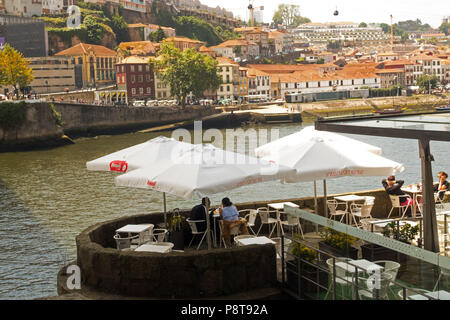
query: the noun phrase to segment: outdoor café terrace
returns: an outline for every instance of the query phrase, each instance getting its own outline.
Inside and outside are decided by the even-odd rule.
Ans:
[[[88,170],[117,171],[124,173],[115,178],[116,186],[142,188],[164,192],[164,211],[108,221],[88,228],[77,237],[77,264],[81,269],[83,286],[102,292],[124,296],[151,298],[214,298],[272,288],[298,299],[352,299],[422,300],[449,299],[450,247],[448,243],[450,209],[447,192],[435,202],[429,145],[429,140],[449,141],[448,137],[441,132],[449,129],[447,116],[416,116],[411,118],[389,117],[372,117],[361,120],[326,119],[315,124],[318,130],[308,128],[255,149],[256,156],[269,160],[242,165],[238,162],[219,164],[208,157],[206,163],[188,163],[192,155],[212,154],[248,158],[210,146],[192,146],[161,137],[86,163]],[[247,221],[248,234],[240,234],[238,227],[231,230],[233,240],[230,246],[223,241],[221,217],[213,207],[206,206],[206,212],[211,212],[211,219],[191,222],[189,209],[166,211],[165,192],[187,197],[197,194],[202,197],[250,183],[282,179],[286,182],[314,181],[314,197],[236,204],[240,217]],[[383,189],[331,195],[326,195],[326,180],[343,176],[387,176],[404,170],[402,165],[380,156],[379,148],[321,130],[364,134],[368,133],[406,138],[405,129],[414,135],[406,137],[419,139],[422,163],[422,181],[401,187],[411,200],[403,204],[397,196],[390,195]],[[140,167],[135,155],[144,155],[146,150],[166,160],[149,167]],[[167,156],[173,145],[182,149],[176,161]],[[277,173],[261,175],[261,167],[270,168],[276,161]],[[317,195],[316,188],[319,180],[323,180],[323,196]],[[373,127],[361,129],[357,122],[374,123]],[[282,157],[275,158],[273,152],[277,153],[286,150]],[[207,229],[197,227],[199,222],[206,222]],[[60,291],[64,292],[64,281],[60,281]],[[344,161],[335,167],[330,167],[333,162]],[[351,142],[352,150],[343,147]],[[214,175],[214,170],[220,170],[221,175]]]

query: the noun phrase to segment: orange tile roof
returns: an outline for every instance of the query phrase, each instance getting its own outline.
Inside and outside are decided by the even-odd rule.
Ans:
[[[93,51],[95,55],[100,56],[116,56],[116,52],[106,47],[100,45],[96,45],[83,43],[79,43],[79,44],[65,50],[59,52],[54,55],[57,56],[78,56],[86,54],[91,50]]]
[[[236,39],[234,40],[228,40],[216,46],[217,47],[229,47],[240,46],[257,45],[256,43],[242,39]]]
[[[381,69],[376,71],[376,74],[380,74],[397,73],[404,73],[405,71],[404,69],[396,68],[394,69]]]
[[[149,60],[150,62],[151,57],[144,57],[134,56],[130,56],[123,59],[122,60],[119,64],[148,64]]]
[[[239,64],[232,60],[226,57],[216,57],[215,59],[217,60],[219,64],[229,64],[236,65],[238,66]]]
[[[204,42],[197,40],[192,39],[185,37],[180,36],[177,36],[173,37],[169,37],[163,40],[165,42],[187,42],[199,44],[204,44]]]
[[[157,50],[156,46],[153,42],[149,41],[134,41],[130,42],[123,42],[119,44],[119,50],[129,51],[133,55],[152,55],[156,54]]]

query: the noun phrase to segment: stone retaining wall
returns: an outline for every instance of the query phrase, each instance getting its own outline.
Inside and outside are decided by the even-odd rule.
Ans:
[[[205,251],[175,252],[164,254],[128,251],[117,251],[112,237],[117,229],[127,224],[151,223],[156,224],[164,220],[161,214],[135,216],[118,219],[95,225],[85,230],[76,238],[77,248],[77,263],[81,270],[83,286],[87,286],[103,292],[140,297],[167,298],[206,298],[233,294],[246,291],[276,286],[276,251],[274,245],[260,245]]]

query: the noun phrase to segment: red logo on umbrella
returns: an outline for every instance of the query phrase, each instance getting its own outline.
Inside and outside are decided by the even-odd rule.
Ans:
[[[153,188],[157,187],[156,186],[156,181],[152,181],[148,180],[147,183],[147,185]]]
[[[128,168],[128,165],[126,161],[121,161],[118,160],[110,162],[110,171],[122,172],[126,172]]]

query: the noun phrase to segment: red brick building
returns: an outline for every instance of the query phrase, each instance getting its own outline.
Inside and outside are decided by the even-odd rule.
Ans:
[[[144,57],[131,56],[122,60],[120,63],[116,64],[117,84],[119,90],[127,90],[128,101],[139,100],[149,100],[155,98],[155,81],[152,67],[148,63],[150,58]]]

